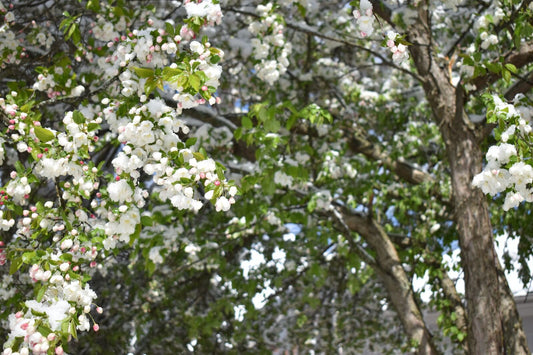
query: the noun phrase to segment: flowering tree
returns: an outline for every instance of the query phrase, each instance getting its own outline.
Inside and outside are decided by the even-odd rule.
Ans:
[[[309,350],[369,350],[378,342],[382,350],[439,354],[445,345],[471,354],[530,353],[514,301],[495,251],[493,233],[520,238],[520,271],[525,284],[532,278],[526,263],[531,251],[530,215],[522,201],[532,201],[531,114],[533,7],[530,1],[351,1],[280,0],[271,2],[198,0],[194,1],[13,1],[0,3],[3,22],[0,31],[1,204],[0,213],[1,314],[5,354],[41,354],[125,352],[142,353]],[[422,315],[422,305],[412,279],[425,276],[432,293],[430,305],[440,313],[438,330],[430,330]],[[453,267],[464,271],[465,295],[459,293],[448,273]],[[460,266],[446,262],[457,247],[462,251]]]

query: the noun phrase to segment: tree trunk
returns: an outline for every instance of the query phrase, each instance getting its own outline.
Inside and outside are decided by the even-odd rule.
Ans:
[[[422,355],[434,355],[438,353],[433,343],[431,334],[427,328],[418,305],[415,299],[411,283],[401,263],[395,247],[382,227],[373,219],[358,215],[349,215],[345,214],[344,219],[349,229],[361,235],[368,243],[376,253],[376,260],[375,271],[387,290],[389,296],[392,304],[398,314],[407,335],[416,349],[416,353]]]
[[[410,46],[410,51],[422,83],[427,98],[446,145],[451,174],[454,211],[461,250],[461,261],[465,276],[465,288],[467,307],[468,331],[467,338],[469,353],[476,354],[528,353],[527,345],[521,338],[522,327],[519,318],[510,316],[516,312],[516,306],[513,300],[507,297],[502,304],[501,295],[506,294],[507,283],[504,277],[499,279],[498,274],[499,264],[496,255],[486,199],[482,192],[471,184],[473,177],[482,170],[482,161],[483,155],[475,129],[469,120],[463,108],[463,98],[461,86],[454,87],[451,83],[446,70],[438,65],[432,55],[432,42],[427,5],[420,5],[418,21],[410,28],[408,41],[417,44]],[[500,311],[502,305],[508,307],[509,311]],[[511,339],[503,339],[504,330]]]
[[[482,170],[482,153],[473,132],[464,124],[454,119],[451,123],[442,125],[442,132],[446,141],[449,162],[451,169],[455,220],[458,227],[462,266],[465,274],[465,288],[468,318],[468,345],[472,354],[496,354],[503,353],[502,323],[499,312],[500,308],[499,285],[498,274],[495,265],[497,261],[487,204],[484,194],[478,189],[472,186],[471,182],[475,174]],[[460,118],[465,118],[461,113]]]

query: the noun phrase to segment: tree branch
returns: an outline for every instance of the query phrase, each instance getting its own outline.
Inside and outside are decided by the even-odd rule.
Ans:
[[[438,354],[434,346],[431,334],[427,328],[418,305],[414,296],[411,283],[403,267],[398,254],[393,244],[382,226],[372,219],[343,207],[339,206],[338,210],[349,229],[353,232],[362,236],[376,253],[375,259],[378,266],[375,270],[386,288],[391,300],[409,338],[418,345],[418,354]]]
[[[394,68],[407,74],[411,76],[418,81],[421,81],[421,79],[417,74],[399,66],[394,63],[379,53],[375,51],[343,38],[339,37],[333,37],[320,32],[310,27],[304,27],[300,25],[287,22],[285,27],[301,32],[313,35],[319,38],[325,39],[331,41],[344,44],[366,52],[380,59],[384,64]],[[223,10],[238,13],[254,17],[255,18],[259,18],[259,16],[255,14],[250,12],[228,7]]]
[[[513,64],[515,67],[520,68],[525,66],[533,62],[533,41],[525,43],[520,47],[518,51],[511,51],[504,55],[504,60],[505,64]],[[475,94],[485,89],[492,84],[501,78],[500,74],[493,73],[489,73],[489,74],[475,78],[470,82],[477,87],[471,94]]]
[[[525,93],[533,88],[533,70],[527,74],[527,77],[519,77],[519,80],[512,85],[506,92],[504,96],[508,101],[512,101],[517,94],[521,93]]]

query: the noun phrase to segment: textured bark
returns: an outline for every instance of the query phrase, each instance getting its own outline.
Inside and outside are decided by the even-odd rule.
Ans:
[[[467,340],[470,354],[505,354],[503,338],[499,281],[496,255],[486,199],[482,192],[471,185],[472,178],[482,169],[482,152],[474,130],[463,108],[463,96],[460,86],[456,89],[452,85],[445,69],[440,67],[433,58],[431,50],[432,41],[428,18],[427,7],[423,5],[419,8],[419,21],[411,27],[409,41],[417,44],[409,47],[418,72],[423,81],[423,86],[435,119],[439,126],[446,145],[451,173],[453,201],[456,225],[458,230],[462,264],[465,275],[465,287],[468,321],[468,331]],[[521,328],[521,323],[515,323],[516,327]]]
[[[462,266],[465,274],[465,284],[468,318],[468,345],[472,354],[496,354],[503,353],[502,325],[500,314],[499,280],[495,263],[497,259],[494,247],[493,238],[486,200],[482,192],[470,184],[474,176],[481,170],[482,154],[472,131],[464,124],[459,123],[454,118],[453,123],[442,125],[442,132],[447,142],[448,155],[452,176],[453,198],[455,214],[455,220],[457,224],[461,249]]]
[[[363,216],[351,214],[352,215],[344,214],[344,221],[350,230],[359,233],[376,253],[375,260],[377,264],[375,268],[377,274],[387,290],[390,297],[391,302],[395,309],[410,340],[417,345],[417,354],[438,354],[432,340],[432,336],[425,324],[421,312],[415,299],[410,280],[402,266],[401,262],[394,245],[382,227],[374,220]]]
[[[506,354],[530,354],[525,333],[522,327],[521,328],[522,321],[516,307],[515,299],[509,287],[505,277],[504,272],[498,260],[496,260],[498,274],[500,281],[500,291],[501,305],[500,310],[503,326],[503,337]]]

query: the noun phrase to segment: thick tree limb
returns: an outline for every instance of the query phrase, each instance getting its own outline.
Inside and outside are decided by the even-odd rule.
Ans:
[[[469,351],[474,354],[493,354],[512,353],[503,339],[503,333],[514,338],[510,342],[519,343],[517,332],[513,334],[509,324],[504,322],[500,313],[501,305],[508,301],[510,307],[516,309],[513,300],[508,300],[500,295],[502,288],[506,286],[506,281],[499,279],[497,267],[497,258],[494,247],[492,231],[486,199],[482,192],[471,185],[472,178],[481,170],[483,155],[475,130],[471,129],[468,118],[460,101],[455,99],[460,93],[453,87],[445,70],[438,66],[429,47],[409,46],[410,52],[419,74],[423,79],[423,86],[435,120],[439,125],[446,146],[451,171],[455,220],[458,230],[462,264],[465,275],[466,296],[468,316],[468,343]],[[427,9],[420,5],[418,21],[409,29],[410,37],[421,43],[431,44],[431,32]],[[533,44],[527,43],[518,52],[507,55],[505,61],[518,67],[529,63],[533,58]],[[483,88],[499,78],[489,75],[478,79],[478,89]],[[528,350],[526,342],[513,353],[528,354]],[[512,324],[513,328],[521,329],[521,325],[519,321]]]
[[[521,78],[516,82],[508,89],[504,95],[505,99],[509,101],[513,100],[516,95],[520,93],[525,93],[532,89],[533,87],[533,71],[530,71],[525,78]]]
[[[378,146],[373,144],[365,138],[365,132],[358,128],[358,132],[354,133],[353,137],[350,139],[349,144],[351,150],[356,153],[361,153],[371,160],[377,161],[381,161],[383,165],[393,172],[402,179],[412,184],[417,185],[427,181],[434,181],[433,177],[427,173],[405,162],[391,159],[390,156],[380,150]]]
[[[351,213],[348,209],[339,207],[339,210],[345,223],[351,231],[357,233],[363,237],[376,254],[375,258],[377,265],[375,271],[386,288],[390,297],[391,302],[399,316],[401,321],[408,336],[417,346],[417,354],[438,354],[432,340],[432,336],[426,326],[421,312],[414,296],[411,283],[402,265],[401,261],[393,244],[384,230],[374,219],[355,213]]]
[[[504,64],[512,64],[518,68],[522,68],[528,64],[533,63],[533,42],[528,42],[522,44],[518,51],[511,51],[504,55]],[[471,84],[475,85],[476,89],[473,93],[479,92],[485,89],[492,84],[501,78],[500,74],[493,73],[489,73],[489,74],[477,77],[471,81]]]

